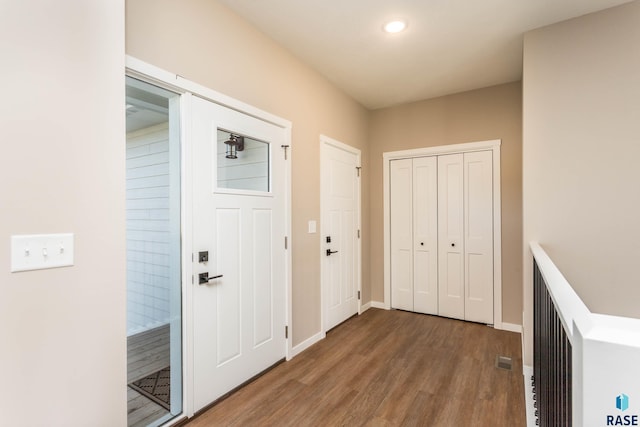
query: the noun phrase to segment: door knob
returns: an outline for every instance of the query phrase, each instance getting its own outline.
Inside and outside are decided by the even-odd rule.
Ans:
[[[451,243],[451,247],[455,247],[455,243]]]
[[[222,274],[209,277],[208,276],[208,272],[203,272],[205,273],[200,273],[198,277],[199,277],[199,285],[205,284],[209,282],[211,280],[223,277],[223,275]]]
[[[326,256],[329,256],[334,253],[336,253],[339,251],[332,251],[329,249],[327,249],[326,252]]]

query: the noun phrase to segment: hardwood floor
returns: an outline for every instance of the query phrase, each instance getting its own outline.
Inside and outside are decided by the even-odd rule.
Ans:
[[[128,383],[141,379],[165,367],[170,365],[169,334],[169,324],[152,330],[131,336],[127,338]],[[128,427],[144,427],[168,414],[166,409],[127,386],[128,410]]]
[[[526,425],[519,334],[497,330],[483,325],[406,312],[371,309],[359,316],[349,320],[328,333],[326,338],[290,361],[279,365],[188,423],[188,427],[219,426],[411,426],[466,426],[517,427]],[[497,355],[513,357],[513,371],[508,371],[494,367]]]
[[[130,383],[170,365],[170,333],[169,324],[141,333],[127,337],[127,357],[128,367],[127,382]]]
[[[128,413],[128,418],[127,423],[128,427],[145,427],[156,421],[161,419],[168,415],[169,413],[166,409],[129,387],[127,387]]]

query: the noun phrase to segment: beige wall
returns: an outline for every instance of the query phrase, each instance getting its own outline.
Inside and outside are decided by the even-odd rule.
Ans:
[[[128,54],[293,122],[292,166],[293,184],[293,234],[292,238],[293,258],[293,340],[295,345],[320,331],[320,234],[307,234],[307,221],[320,219],[319,136],[323,134],[363,150],[363,167],[367,171],[368,161],[366,148],[369,114],[365,109],[339,91],[322,77],[222,5],[210,0],[128,0],[126,7],[126,50]],[[363,208],[363,282],[365,299],[368,293],[368,212]],[[363,206],[368,206],[368,187],[366,173],[363,177]]]
[[[382,151],[501,138],[503,162],[503,321],[521,324],[521,168],[520,151],[521,131],[520,84],[514,83],[370,113],[339,91],[317,73],[299,61],[232,12],[215,2],[196,0],[178,3],[167,0],[128,0],[127,5],[127,53],[133,56],[292,121],[293,125],[293,256],[294,314],[293,329],[294,345],[320,331],[320,235],[307,233],[307,220],[319,220],[319,149],[318,138],[321,133],[363,150],[363,301],[382,301],[382,211],[381,156]],[[369,251],[373,261],[370,268]],[[369,228],[369,215],[373,221]]]
[[[124,185],[125,166],[124,87],[124,2],[115,0],[69,1],[3,2],[0,14],[0,49],[2,60],[0,119],[3,153],[0,158],[0,363],[2,374],[0,390],[0,424],[15,426],[126,426],[125,258]],[[16,234],[75,232],[75,266],[10,274],[10,236]]]
[[[373,300],[382,302],[384,298],[383,269],[383,201],[382,156],[384,152],[442,145],[497,139],[501,139],[502,240],[503,322],[521,325],[522,271],[522,195],[521,178],[522,174],[521,145],[521,86],[519,81],[502,85],[374,111],[372,115],[369,156],[371,167],[370,195],[371,247],[371,283]]]
[[[539,241],[589,308],[595,312],[640,318],[640,290],[637,267],[640,256],[638,217],[640,210],[640,169],[636,164],[640,149],[640,1],[631,3],[533,31],[525,35],[523,88],[524,192],[524,291],[526,363],[531,364],[531,316],[532,304],[531,257],[526,245],[533,240]]]

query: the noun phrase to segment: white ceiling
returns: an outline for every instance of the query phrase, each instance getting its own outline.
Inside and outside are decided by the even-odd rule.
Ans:
[[[624,3],[628,0],[355,0],[218,0],[252,23],[270,37],[307,63],[367,108],[374,109],[519,80],[522,74],[522,39],[526,31]],[[397,17],[407,19],[409,27],[404,33],[392,35],[382,32],[384,22]]]

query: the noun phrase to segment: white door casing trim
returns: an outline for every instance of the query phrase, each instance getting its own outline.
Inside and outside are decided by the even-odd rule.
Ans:
[[[390,161],[392,160],[439,155],[491,150],[493,161],[493,219],[494,295],[494,327],[502,330],[502,308],[501,235],[501,215],[500,150],[501,140],[493,140],[420,148],[383,153],[383,188],[384,260],[384,309],[390,309],[391,281],[390,272],[391,262],[390,209]]]
[[[320,272],[321,294],[321,326],[320,335],[323,339],[326,335],[325,321],[326,303],[322,263],[323,259],[324,241],[322,237],[325,235],[326,231],[325,227],[326,221],[324,217],[323,201],[324,190],[323,185],[324,185],[322,178],[320,184],[321,203],[320,210],[321,214],[320,223],[320,257],[321,267]],[[361,150],[321,134],[320,137],[320,176],[323,176],[323,168],[326,164],[326,161],[323,147],[327,145],[332,146],[350,153],[356,155],[357,159],[357,167],[361,167]],[[362,290],[362,248],[361,250],[362,234],[357,240],[356,248],[357,254],[357,288],[361,296]],[[361,200],[361,179],[357,180],[357,227],[361,234],[361,215],[362,211]],[[362,304],[362,299],[358,299],[358,314],[363,313]]]
[[[126,73],[131,77],[138,78],[179,93],[189,92],[212,102],[243,113],[283,128],[291,128],[292,124],[290,121],[221,93],[192,81],[186,79],[179,75],[168,72],[131,56],[127,55],[125,64],[126,66]]]
[[[291,325],[292,321],[292,261],[291,216],[291,196],[292,122],[228,96],[128,55],[125,59],[125,74],[129,76],[181,94],[180,103],[181,168],[181,189],[182,193],[181,208],[182,213],[181,222],[182,253],[183,333],[183,413],[190,418],[194,413],[193,388],[193,323],[185,313],[192,313],[193,304],[192,281],[193,273],[192,255],[194,251],[192,239],[193,227],[192,215],[193,211],[193,182],[191,165],[192,145],[190,128],[191,110],[191,96],[196,96],[283,128],[285,132],[285,145],[289,146],[287,152],[287,161],[285,165],[285,233],[288,238],[288,245],[285,255],[285,273],[286,287],[285,304],[286,310],[285,317],[289,330],[285,352],[287,360],[293,357]]]

